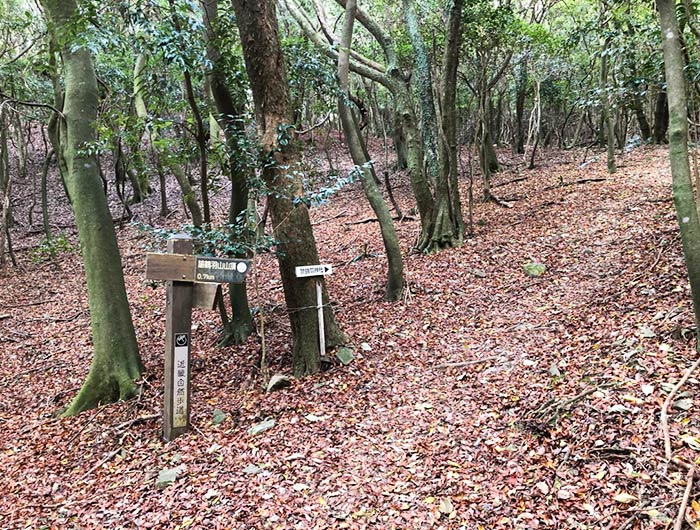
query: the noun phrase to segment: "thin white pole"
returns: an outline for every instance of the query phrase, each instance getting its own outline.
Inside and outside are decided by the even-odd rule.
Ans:
[[[322,294],[322,283],[320,278],[316,282],[317,298],[318,320],[319,339],[320,351],[320,356],[325,356],[326,354],[325,336],[324,321],[323,301]]]

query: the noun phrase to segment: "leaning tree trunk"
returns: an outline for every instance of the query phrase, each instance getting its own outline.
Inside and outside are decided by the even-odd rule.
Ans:
[[[696,326],[700,326],[700,223],[694,195],[688,152],[688,136],[686,84],[684,74],[684,62],[679,35],[679,31],[674,8],[675,4],[672,0],[657,0],[663,44],[669,115],[669,152],[673,184],[673,196],[678,219],[691,290]]]
[[[293,370],[296,377],[318,372],[320,365],[315,280],[295,278],[295,267],[320,263],[307,208],[300,200],[303,190],[298,169],[300,157],[297,147],[290,135],[291,117],[288,87],[280,41],[274,0],[232,0],[242,44],[244,57],[253,95],[260,144],[263,152],[268,158],[263,169],[263,178],[270,191],[268,202],[274,235],[277,242],[277,256],[292,330],[293,346]],[[331,347],[341,344],[347,340],[337,324],[324,287],[324,324],[326,344]]]
[[[351,46],[356,7],[356,0],[347,0],[345,11],[345,21],[341,38],[338,65],[339,92],[338,103],[339,114],[353,161],[360,176],[366,196],[378,220],[388,262],[388,275],[385,298],[390,301],[398,300],[402,294],[404,283],[402,255],[390,211],[377,185],[375,175],[369,159],[352,110],[350,106],[349,75],[349,53]]]
[[[226,83],[222,56],[219,48],[218,17],[218,0],[205,0],[203,4],[207,46],[207,56],[212,65],[208,77],[217,112],[217,117],[226,139],[232,189],[229,206],[229,224],[236,227],[231,235],[232,239],[236,239],[246,247],[250,244],[246,214],[248,205],[249,187],[251,168],[246,162],[247,156],[241,147],[241,140],[245,134],[242,118],[245,111],[246,93],[241,91],[235,98]],[[253,322],[248,300],[246,283],[229,284],[229,297],[232,311],[231,318],[226,324],[220,344],[224,346],[232,344],[243,344],[253,331]],[[249,252],[243,251],[234,256],[240,258],[249,257]]]
[[[184,202],[191,215],[193,226],[201,226],[204,222],[202,210],[198,202],[196,193],[182,167],[181,161],[169,151],[167,144],[159,138],[159,131],[155,127],[150,130],[150,143],[155,152],[160,174],[160,167],[165,166],[171,171],[179,185],[182,192]],[[143,120],[149,120],[147,107],[144,97],[146,90],[143,79],[145,75],[145,64],[143,54],[138,54],[134,71],[134,93],[135,109],[137,116]],[[161,177],[161,216],[167,211],[164,192],[165,184]]]
[[[44,8],[59,35],[57,41],[62,43],[65,95],[61,118],[58,127],[60,151],[58,155],[72,203],[79,235],[87,282],[94,353],[89,373],[81,389],[64,414],[71,415],[104,403],[125,399],[135,395],[137,388],[133,381],[143,372],[128,304],[118,246],[112,220],[100,179],[96,157],[83,149],[84,145],[95,140],[94,123],[97,117],[98,98],[96,77],[89,51],[70,42],[71,24],[79,8],[74,0],[43,0]]]

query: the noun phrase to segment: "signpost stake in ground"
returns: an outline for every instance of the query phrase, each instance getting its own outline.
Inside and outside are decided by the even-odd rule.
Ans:
[[[251,260],[245,260],[193,255],[193,240],[185,234],[177,234],[168,239],[167,254],[151,253],[146,256],[146,279],[167,281],[166,330],[164,393],[164,438],[169,441],[189,430],[190,414],[191,364],[190,360],[192,311],[193,305],[212,310],[221,291],[219,283],[243,283],[251,267]]]
[[[295,268],[296,278],[303,278],[316,277],[317,306],[318,318],[319,344],[320,355],[325,357],[326,353],[324,321],[324,311],[322,293],[322,277],[326,275],[332,274],[332,265],[328,264],[318,264],[320,265],[299,266]]]
[[[189,430],[190,416],[190,381],[191,365],[190,361],[193,288],[194,284],[184,273],[180,281],[167,281],[165,374],[164,381],[164,438],[169,441]],[[177,234],[168,239],[167,251],[172,254],[191,255],[193,251],[193,240],[184,234]]]

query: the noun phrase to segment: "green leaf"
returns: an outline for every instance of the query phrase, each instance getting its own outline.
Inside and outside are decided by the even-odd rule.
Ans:
[[[347,347],[340,347],[336,352],[336,356],[343,365],[347,365],[355,359],[352,349]]]
[[[182,473],[185,469],[185,465],[181,465],[174,468],[164,469],[160,471],[156,480],[156,488],[160,489],[164,489],[174,483],[178,475]]]
[[[525,273],[529,276],[534,277],[538,277],[542,275],[546,272],[546,267],[544,264],[532,262],[523,266]]]
[[[215,409],[213,412],[212,423],[214,425],[219,425],[224,422],[227,417],[226,413],[219,409]]]

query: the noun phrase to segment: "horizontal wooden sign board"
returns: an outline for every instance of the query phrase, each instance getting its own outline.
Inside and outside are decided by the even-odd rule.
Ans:
[[[251,267],[251,260],[220,258],[179,254],[163,254],[149,253],[146,259],[146,278],[150,280],[157,280],[216,283],[243,283]]]

